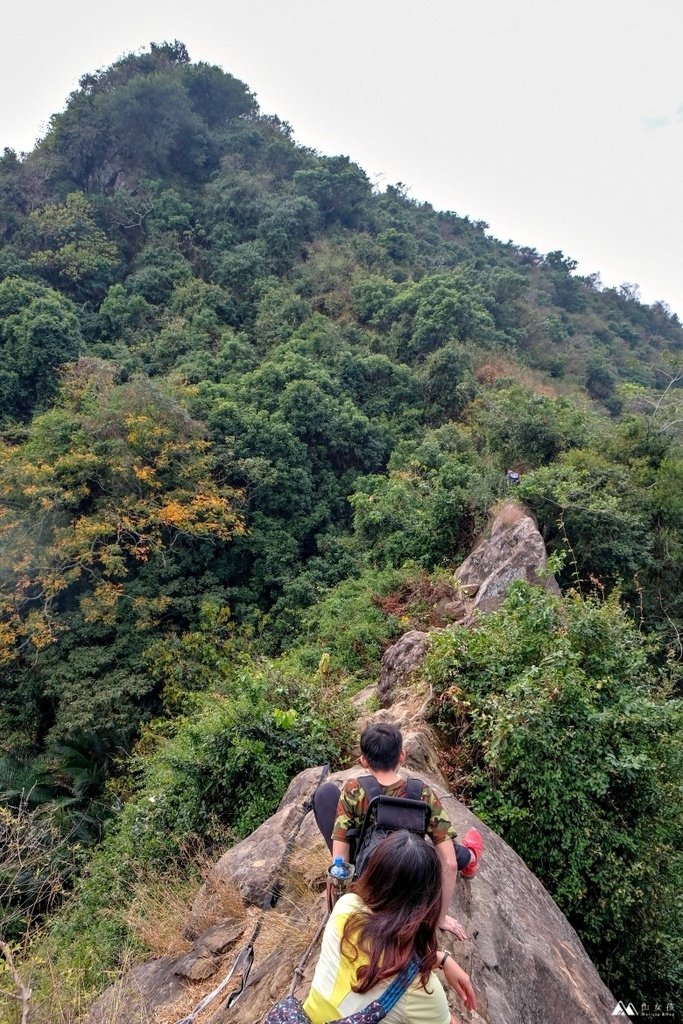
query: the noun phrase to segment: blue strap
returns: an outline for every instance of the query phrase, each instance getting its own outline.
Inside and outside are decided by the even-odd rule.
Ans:
[[[381,1005],[386,1015],[394,1008],[414,979],[420,971],[420,963],[417,958],[413,958],[407,966],[398,974],[385,991],[377,1000]]]

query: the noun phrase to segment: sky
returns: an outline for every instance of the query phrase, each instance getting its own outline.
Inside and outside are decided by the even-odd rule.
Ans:
[[[249,85],[264,111],[290,122],[298,141],[325,154],[346,154],[361,165],[380,188],[401,181],[414,199],[489,223],[491,235],[546,252],[558,249],[578,261],[580,274],[599,273],[605,286],[637,282],[644,302],[664,301],[683,319],[683,59],[683,2],[679,0],[247,0],[29,0],[0,0],[3,33],[0,39],[0,147],[29,151],[83,74],[108,65],[125,53],[146,47],[150,41],[183,40],[193,60],[217,64]]]

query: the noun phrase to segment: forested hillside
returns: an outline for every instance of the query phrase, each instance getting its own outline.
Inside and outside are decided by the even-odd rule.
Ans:
[[[642,305],[633,286],[605,290],[560,251],[545,254],[488,237],[486,224],[411,201],[401,183],[378,192],[348,156],[321,156],[296,144],[288,123],[261,114],[249,87],[216,67],[191,62],[182,43],[156,45],[85,77],[31,154],[4,153],[0,161],[0,883],[3,934],[15,943],[38,935],[57,964],[68,953],[82,997],[96,990],[108,968],[144,946],[127,910],[163,864],[181,888],[193,878],[193,844],[210,853],[270,814],[294,771],[348,751],[345,699],[372,677],[387,642],[425,613],[424,596],[470,548],[507,486],[506,469],[522,474],[515,494],[532,508],[558,565],[568,611],[512,604],[488,640],[503,648],[512,621],[517,646],[498,672],[482,650],[462,652],[473,705],[495,684],[531,699],[521,676],[556,651],[555,676],[567,699],[536,744],[557,743],[560,776],[569,788],[581,778],[580,752],[591,760],[587,788],[620,817],[622,832],[595,826],[593,844],[608,844],[609,871],[574,863],[563,881],[551,851],[535,860],[529,837],[548,793],[514,777],[502,752],[510,735],[468,737],[458,766],[462,790],[523,853],[575,923],[607,980],[628,978],[640,992],[680,991],[680,686],[683,544],[683,327],[662,303]],[[662,911],[625,939],[621,906],[639,904],[614,888],[622,867],[646,864],[639,898]],[[446,651],[432,670],[451,699],[457,657]],[[616,706],[590,703],[601,686],[619,705],[613,752],[605,725]],[[459,713],[443,698],[437,715],[457,746]],[[568,728],[578,735],[564,764],[562,741]],[[560,827],[576,803],[556,804]],[[600,718],[600,744],[584,747]],[[103,918],[103,905],[124,908]]]

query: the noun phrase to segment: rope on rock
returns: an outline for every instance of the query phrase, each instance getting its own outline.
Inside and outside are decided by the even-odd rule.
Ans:
[[[302,811],[296,826],[288,838],[279,863],[277,873],[266,893],[260,908],[259,915],[250,939],[240,951],[228,973],[215,989],[202,998],[192,1011],[176,1024],[192,1024],[201,1013],[226,989],[236,972],[241,974],[239,986],[233,991],[221,1005],[220,1009],[226,1009],[233,1006],[245,991],[255,954],[254,944],[261,930],[265,913],[276,905],[282,893],[282,875],[291,855],[305,817],[313,807],[313,795],[330,771],[329,765],[325,765],[316,786],[302,807]],[[304,967],[324,927],[324,919],[295,970],[291,988],[292,992],[303,974]]]
[[[298,963],[294,971],[292,981],[288,992],[288,996],[292,996],[298,983],[303,979],[304,970],[309,958],[325,927],[328,915],[325,915],[316,932]]]
[[[197,1016],[202,1013],[219,994],[223,992],[237,971],[241,976],[239,987],[229,996],[225,1006],[231,1006],[234,1001],[244,990],[249,972],[253,963],[254,953],[252,942],[257,934],[260,927],[260,922],[249,943],[245,945],[238,955],[232,967],[224,979],[220,982],[218,986],[204,997],[189,1014],[184,1017],[178,1024],[193,1024]]]
[[[304,820],[306,816],[313,808],[313,801],[315,792],[330,772],[330,765],[324,765],[320,777],[309,798],[304,802],[300,816],[295,829],[291,832],[286,842],[276,875],[262,903],[261,910],[266,911],[273,908],[277,904],[282,892],[282,875],[292,853]]]

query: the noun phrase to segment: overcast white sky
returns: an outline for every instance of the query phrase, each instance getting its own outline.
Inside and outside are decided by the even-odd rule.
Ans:
[[[348,153],[380,184],[404,181],[413,197],[488,222],[493,235],[546,251],[558,248],[580,261],[580,273],[600,272],[604,283],[639,282],[644,301],[664,300],[683,318],[683,202],[683,0],[163,0],[2,0],[0,145],[28,151],[81,76],[153,41],[179,39],[186,43],[192,59],[216,63],[249,84],[265,113],[276,113],[293,126],[297,140],[326,154]]]

